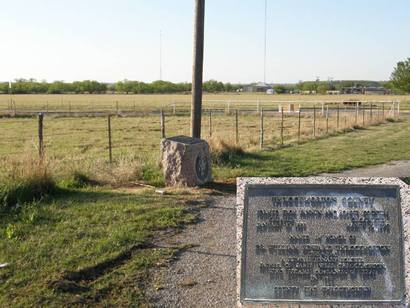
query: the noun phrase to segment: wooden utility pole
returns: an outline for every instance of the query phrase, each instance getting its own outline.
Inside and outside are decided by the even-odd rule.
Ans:
[[[191,133],[193,138],[201,138],[201,125],[202,93],[203,71],[204,43],[204,30],[205,8],[205,0],[195,0],[195,13],[194,36],[194,42],[193,53],[194,57],[193,64],[192,93],[191,120]]]

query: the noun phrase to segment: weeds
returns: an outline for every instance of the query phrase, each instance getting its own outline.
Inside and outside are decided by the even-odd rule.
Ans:
[[[214,164],[219,165],[229,165],[235,157],[243,156],[244,150],[239,146],[232,143],[229,143],[219,138],[213,138],[209,141],[211,152],[211,157]]]
[[[55,190],[56,186],[53,178],[49,172],[47,162],[41,162],[29,156],[25,156],[21,161],[9,160],[5,162],[6,169],[2,177],[2,181],[0,184],[0,212],[7,211],[14,207],[18,207],[22,204],[39,200],[44,198]]]

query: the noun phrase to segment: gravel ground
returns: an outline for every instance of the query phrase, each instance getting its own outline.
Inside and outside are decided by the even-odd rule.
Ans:
[[[161,244],[167,247],[172,247],[178,245],[188,245],[192,247],[180,254],[176,261],[165,267],[152,271],[152,284],[148,288],[146,295],[150,304],[155,307],[236,307],[236,258],[235,244],[236,240],[235,229],[236,220],[235,211],[236,197],[232,195],[212,199],[209,206],[200,210],[200,222],[187,227],[184,231],[169,238]],[[410,177],[410,161],[399,161],[383,165],[350,170],[335,174],[324,174],[321,176],[377,177]]]
[[[410,161],[395,161],[386,164],[356,169],[344,171],[339,173],[323,174],[321,176],[335,176],[358,177],[397,177],[401,178],[410,177]]]
[[[236,240],[235,229],[235,208],[236,200],[234,195],[227,197],[218,197],[212,200],[210,206],[201,210],[199,223],[189,226],[181,233],[170,238],[163,244],[171,246],[180,245],[189,245],[193,247],[186,250],[180,255],[178,259],[169,266],[152,272],[152,284],[147,291],[147,299],[153,307],[235,307],[236,293],[236,265],[235,244]]]

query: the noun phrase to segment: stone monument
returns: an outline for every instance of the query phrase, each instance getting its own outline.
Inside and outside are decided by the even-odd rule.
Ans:
[[[163,169],[166,186],[179,187],[193,187],[200,186],[212,181],[211,163],[209,146],[206,141],[200,139],[183,136],[174,137],[165,139],[161,142],[161,165]]]
[[[237,211],[237,296],[238,307],[322,307],[405,307],[409,307],[410,278],[409,274],[410,250],[409,240],[410,216],[410,189],[405,183],[397,179],[385,178],[242,178],[238,180]]]

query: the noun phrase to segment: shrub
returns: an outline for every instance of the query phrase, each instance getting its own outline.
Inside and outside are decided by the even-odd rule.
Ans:
[[[10,160],[6,162],[6,168],[4,176],[0,184],[0,211],[6,211],[17,205],[40,200],[53,192],[56,188],[55,183],[47,168],[47,164],[38,161],[31,158],[27,158],[20,161],[16,161]]]
[[[229,143],[219,138],[213,138],[209,141],[211,153],[211,157],[214,164],[219,165],[225,165],[230,164],[235,157],[241,156],[244,154],[244,150],[239,146],[232,143]]]

